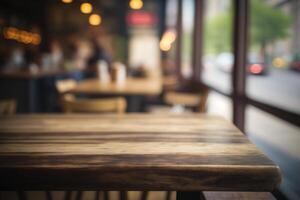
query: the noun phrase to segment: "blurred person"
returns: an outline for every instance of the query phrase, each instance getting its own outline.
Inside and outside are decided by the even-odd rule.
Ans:
[[[58,66],[62,63],[63,59],[63,54],[61,46],[59,42],[60,41],[54,40],[51,45],[50,49],[52,60],[54,64],[54,65]]]
[[[87,65],[86,66],[87,61],[91,54],[91,49],[89,43],[83,40],[75,39],[77,40],[73,40],[67,45],[66,54],[66,59],[68,63],[66,67],[69,70],[82,70],[86,69]]]
[[[26,69],[28,69],[33,73],[37,73],[39,71],[40,67],[39,68],[41,61],[41,55],[38,47],[30,45],[25,48],[24,58],[25,56],[25,65]]]
[[[95,39],[93,40],[92,41],[92,47],[93,52],[91,56],[88,61],[88,65],[91,66],[95,66],[98,62],[103,60],[104,61],[110,66],[112,61],[111,57],[108,52],[104,49],[102,44],[100,40]]]
[[[25,61],[25,53],[24,48],[20,47],[15,47],[11,52],[6,64],[5,68],[12,69],[20,69],[24,67],[26,62]]]
[[[92,52],[90,43],[88,41],[84,40],[79,40],[77,44],[77,50],[75,56],[75,64],[78,69],[83,70],[87,69],[88,65],[87,65],[89,57],[90,57]]]
[[[42,68],[46,70],[56,69],[61,68],[61,65],[63,61],[64,55],[63,57],[63,53],[60,42],[58,41],[59,40],[53,39],[47,44],[46,48],[46,52],[43,54],[42,59]]]
[[[91,48],[88,42],[83,40],[81,40],[76,37],[72,38],[71,39],[71,40],[67,46],[66,51],[66,58],[64,64],[65,69],[71,71],[70,73],[72,77],[70,78],[73,78],[79,81],[80,80],[85,78],[85,71],[87,68],[87,61],[91,54]]]

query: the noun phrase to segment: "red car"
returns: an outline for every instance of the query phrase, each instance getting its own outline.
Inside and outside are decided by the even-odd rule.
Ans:
[[[266,64],[262,63],[249,63],[247,69],[248,73],[255,75],[265,75],[267,72],[267,68]]]
[[[299,72],[300,72],[300,60],[299,60],[292,62],[291,67],[291,69],[295,70]]]

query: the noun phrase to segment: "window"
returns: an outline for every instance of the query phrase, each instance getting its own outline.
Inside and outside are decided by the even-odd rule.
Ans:
[[[202,78],[205,83],[227,93],[231,93],[231,73],[233,64],[232,41],[232,25],[233,17],[232,0],[205,0],[204,3],[204,31],[203,44],[204,42],[203,50],[202,65],[203,67]]]
[[[204,10],[196,10],[197,15],[203,13],[203,27],[196,27],[197,31],[203,30],[203,41],[202,55],[195,55],[202,57],[202,69],[197,69],[201,74],[201,82],[212,89],[208,101],[208,112],[223,116],[228,119],[232,119],[237,126],[248,135],[251,140],[266,154],[281,167],[283,174],[283,181],[280,187],[280,192],[289,199],[299,199],[300,195],[299,185],[300,181],[297,171],[300,167],[300,151],[299,147],[300,137],[299,133],[300,105],[300,7],[300,1],[262,0],[241,0],[237,1],[223,0],[199,0],[204,2]],[[239,66],[233,72],[234,56],[239,63],[244,63],[244,55],[242,55],[247,51],[245,65]],[[241,87],[231,87],[233,80],[239,83]],[[233,44],[240,50],[233,56]],[[247,50],[245,36],[248,30],[248,52]],[[246,79],[246,89],[242,86]],[[242,74],[245,68],[246,74]],[[196,36],[196,41],[200,40]]]
[[[297,175],[300,167],[300,150],[299,145],[300,139],[299,128],[281,120],[275,117],[252,106],[248,106],[246,110],[246,132],[251,141],[254,143],[266,154],[278,165],[280,166],[283,176],[283,181],[281,185],[281,189],[289,195],[291,199],[298,199],[295,193],[300,192],[298,186],[300,182],[300,177]]]
[[[194,21],[194,17],[195,1],[193,0],[186,0],[182,1],[182,41],[181,62],[181,73],[184,78],[190,78],[192,74],[192,61],[193,41]]]
[[[299,1],[288,1],[284,2],[277,0],[250,0],[250,39],[248,56],[247,77],[247,91],[248,96],[256,100],[276,106],[285,110],[300,113],[300,36],[299,32],[300,28],[300,16]]]

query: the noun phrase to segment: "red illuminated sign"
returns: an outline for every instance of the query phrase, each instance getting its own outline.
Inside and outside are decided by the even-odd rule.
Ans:
[[[127,14],[126,20],[128,25],[133,26],[152,26],[156,25],[157,21],[156,17],[153,13],[142,11],[135,11]]]

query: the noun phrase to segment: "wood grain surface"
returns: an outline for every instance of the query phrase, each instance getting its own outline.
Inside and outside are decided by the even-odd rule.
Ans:
[[[211,191],[271,191],[277,187],[280,181],[280,175],[279,168],[256,148],[234,125],[219,117],[197,114],[173,115],[128,114],[122,115],[20,115],[4,117],[0,117],[0,189],[62,190],[71,189],[94,190],[173,190],[190,191],[194,190]]]
[[[89,79],[79,82],[75,88],[69,91],[69,93],[82,94],[115,95],[158,95],[161,93],[162,89],[162,84],[159,78],[138,78],[128,77],[124,83],[125,84],[118,84],[114,82],[102,83],[97,79]]]

